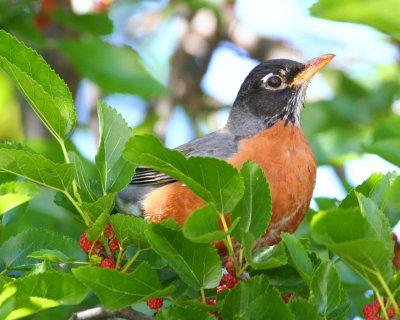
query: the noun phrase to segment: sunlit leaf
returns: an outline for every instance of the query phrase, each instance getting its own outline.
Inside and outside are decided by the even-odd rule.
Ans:
[[[50,67],[41,56],[18,40],[3,30],[0,30],[0,67],[12,78],[35,112],[54,136],[58,139],[62,139],[71,133],[76,123],[76,115],[71,93],[64,82]]]

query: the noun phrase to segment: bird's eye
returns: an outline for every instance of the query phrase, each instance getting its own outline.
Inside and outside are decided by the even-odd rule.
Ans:
[[[264,86],[268,89],[277,90],[282,89],[286,87],[286,85],[284,81],[281,76],[271,73],[267,75],[262,79],[262,81]]]
[[[274,75],[269,78],[268,78],[267,82],[268,86],[272,87],[273,88],[278,88],[282,83],[282,79],[278,76]]]

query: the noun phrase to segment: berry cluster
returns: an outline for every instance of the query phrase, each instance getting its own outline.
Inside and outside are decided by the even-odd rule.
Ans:
[[[236,272],[233,260],[229,257],[226,261],[225,264],[225,268],[227,273],[224,274],[217,289],[217,293],[219,293],[227,289],[231,289],[235,287],[239,280],[236,276]]]
[[[375,300],[372,304],[368,304],[364,306],[363,312],[365,319],[366,320],[383,320],[384,318],[381,311],[381,307],[378,300]],[[396,316],[394,307],[393,306],[389,306],[386,310],[387,315],[389,318],[391,320],[397,319]],[[386,306],[387,302],[385,298],[384,303]],[[400,302],[398,302],[398,306],[400,307]]]
[[[114,252],[120,249],[119,243],[111,224],[108,223],[106,227],[100,240],[92,241],[87,238],[87,231],[83,232],[80,238],[80,246],[85,252],[89,254],[91,264],[100,266],[104,268],[115,269],[116,267],[116,263],[114,257]]]

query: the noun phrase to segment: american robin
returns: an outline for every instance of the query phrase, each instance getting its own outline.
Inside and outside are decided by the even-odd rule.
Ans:
[[[286,59],[269,60],[258,65],[248,75],[241,86],[224,128],[193,140],[177,148],[181,152],[186,156],[207,156],[223,159],[239,169],[245,161],[252,160],[259,164],[263,170],[270,185],[272,201],[272,218],[260,245],[271,245],[279,242],[281,231],[294,232],[302,220],[309,206],[316,178],[316,162],[312,151],[300,127],[300,117],[303,109],[306,90],[310,80],[315,73],[333,59],[334,54],[327,54],[311,60],[304,64]],[[164,219],[171,218],[182,224],[194,210],[204,205],[204,201],[192,192],[188,187],[166,175],[149,168],[138,167],[130,184],[118,194],[117,204],[122,212],[138,215],[144,215],[149,222],[158,222]]]

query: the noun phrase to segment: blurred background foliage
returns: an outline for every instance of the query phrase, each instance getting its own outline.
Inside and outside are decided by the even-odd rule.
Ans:
[[[0,26],[39,52],[64,80],[74,94],[78,115],[78,127],[71,139],[79,151],[90,160],[94,158],[98,137],[96,101],[102,98],[119,111],[136,133],[153,133],[162,138],[169,147],[174,147],[192,138],[223,126],[229,109],[241,82],[254,65],[269,58],[288,58],[303,61],[325,53],[338,54],[328,68],[310,86],[307,105],[301,122],[320,166],[313,208],[322,208],[334,202],[331,198],[341,198],[353,187],[375,171],[397,170],[400,163],[400,78],[399,74],[400,26],[400,2],[396,0],[319,0],[287,0],[283,1],[261,0],[118,0],[0,0]],[[55,161],[62,159],[60,150],[4,74],[0,72],[0,141],[12,140],[24,143]],[[57,206],[49,206],[54,196],[48,189],[29,204],[15,208],[4,217],[3,224],[8,226],[1,234],[2,241],[29,226],[46,227],[77,238],[84,227]],[[396,181],[389,192],[387,210],[394,228],[400,216],[400,182]],[[42,319],[61,318],[62,308],[35,316]],[[354,289],[357,277],[344,267],[340,276],[350,279]],[[307,229],[307,221],[300,232]]]

